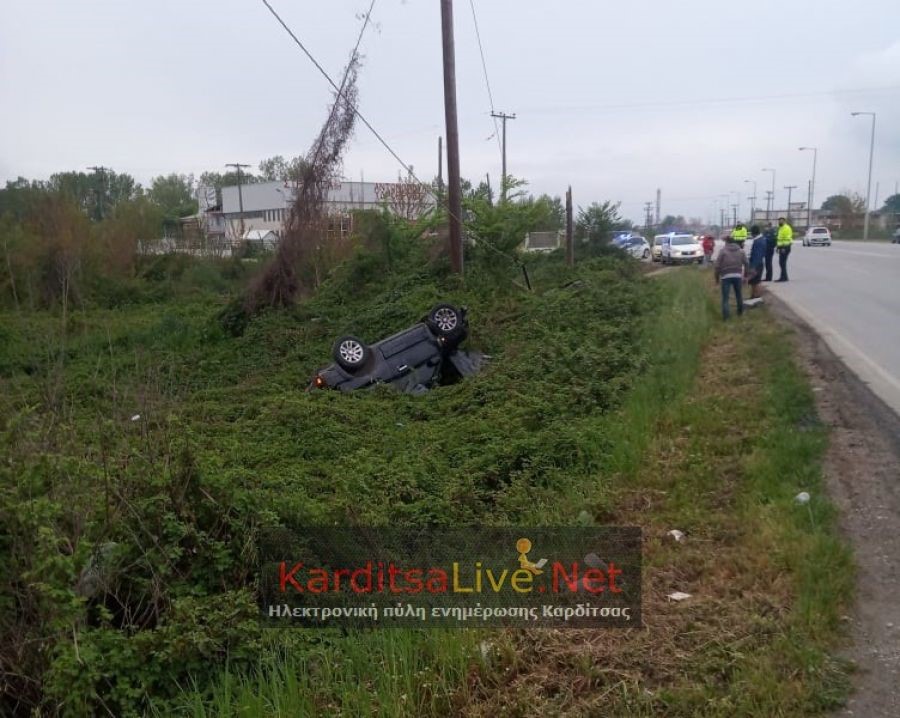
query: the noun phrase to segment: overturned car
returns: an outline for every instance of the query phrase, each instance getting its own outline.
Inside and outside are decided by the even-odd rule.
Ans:
[[[310,388],[330,388],[348,391],[385,383],[407,393],[420,394],[439,383],[446,383],[459,377],[471,375],[480,369],[485,358],[482,354],[460,351],[458,346],[468,337],[468,323],[465,307],[458,308],[450,304],[442,303],[434,306],[422,320],[411,327],[370,345],[353,335],[342,336],[334,344],[332,352],[334,363],[320,370],[312,380]]]

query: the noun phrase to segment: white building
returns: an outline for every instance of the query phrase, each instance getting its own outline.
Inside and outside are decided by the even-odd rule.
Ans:
[[[385,206],[394,213],[409,219],[416,219],[435,206],[434,198],[425,187],[413,182],[384,183],[340,181],[333,184],[326,199],[326,211],[334,219],[335,230],[343,234],[352,232],[352,210],[379,210]],[[249,231],[270,231],[279,237],[283,236],[284,225],[295,197],[295,188],[289,183],[276,181],[242,185],[240,189],[236,186],[222,187],[221,220],[211,218],[210,225],[218,224],[228,238],[241,237],[241,219],[245,235]]]

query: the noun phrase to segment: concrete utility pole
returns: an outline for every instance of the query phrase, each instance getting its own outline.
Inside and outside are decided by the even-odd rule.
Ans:
[[[733,225],[737,225],[738,204],[732,204],[731,207],[732,207],[733,217]]]
[[[797,189],[797,186],[792,185],[783,187],[788,191],[787,214],[786,218],[788,224],[791,224],[791,213],[790,215],[791,207],[791,198],[793,189]]]
[[[770,213],[772,208],[773,194],[770,190],[766,190],[766,218],[767,222],[771,221]]]
[[[439,195],[443,190],[443,137],[439,136],[438,141],[438,170],[437,174],[438,180],[438,187]]]
[[[809,186],[808,206],[807,229],[812,225],[812,215],[814,204],[815,184],[817,160],[817,147],[800,147],[799,151],[813,151],[813,163],[811,180]]]
[[[645,212],[645,228],[648,233],[651,227],[653,206],[655,204],[651,201],[649,201],[644,204]]]
[[[502,121],[502,167],[501,190],[501,201],[505,201],[506,197],[507,173],[507,143],[506,124],[509,119],[516,120],[516,114],[507,114],[503,112],[492,112],[491,117],[503,120]]]
[[[753,195],[748,198],[751,203],[751,208],[750,223],[752,224],[754,221],[755,206],[755,202],[757,197],[757,183],[755,180],[745,179],[744,183],[753,183]]]
[[[661,216],[661,188],[658,188],[656,194],[655,222],[657,226],[659,225]]]
[[[569,186],[566,195],[566,262],[569,267],[574,267],[574,243],[573,210],[572,191],[571,186]]]
[[[463,274],[462,216],[461,197],[459,143],[456,92],[454,32],[453,25],[453,0],[441,0],[441,11],[445,120],[447,141],[448,190],[449,240],[449,254],[452,272]]]
[[[763,168],[762,171],[765,172],[772,172],[771,195],[771,211],[778,211],[775,203],[776,194],[775,190],[776,174],[776,170],[772,168]],[[767,221],[771,221],[771,219],[767,212]]]
[[[868,240],[870,213],[870,202],[873,162],[874,148],[876,113],[872,112],[852,112],[851,116],[871,116],[872,120],[868,176],[865,217],[864,222],[864,240]]]
[[[249,167],[249,164],[235,163],[227,163],[225,167],[234,167],[237,172],[238,185],[239,203],[240,239],[243,240],[245,232],[244,225],[244,215],[242,195],[242,168]]]

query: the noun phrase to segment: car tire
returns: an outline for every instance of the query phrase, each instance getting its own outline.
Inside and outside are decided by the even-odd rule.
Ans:
[[[642,257],[642,259],[646,260],[647,259],[650,257],[650,253],[649,250],[645,249],[643,252]]]
[[[427,323],[432,330],[440,336],[450,336],[457,332],[460,328],[462,320],[460,311],[452,305],[448,304],[436,304],[429,312],[427,318]]]
[[[363,341],[352,335],[346,335],[338,339],[334,344],[332,354],[333,358],[338,365],[345,370],[351,372],[355,372],[365,365],[371,355],[371,350]]]

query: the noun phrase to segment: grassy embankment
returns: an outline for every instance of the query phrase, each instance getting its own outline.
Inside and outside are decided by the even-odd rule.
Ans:
[[[645,630],[626,633],[556,632],[389,632],[351,637],[343,646],[276,662],[252,680],[225,673],[213,694],[188,693],[186,702],[192,715],[312,715],[323,710],[342,715],[597,715],[744,716],[817,714],[840,703],[847,687],[845,670],[829,656],[852,585],[849,553],[835,537],[832,511],[822,494],[820,461],[827,437],[815,417],[810,389],[794,362],[788,335],[761,310],[723,327],[718,321],[701,273],[689,270],[661,277],[655,311],[644,327],[643,346],[651,360],[620,410],[599,419],[608,444],[583,503],[598,522],[642,524],[646,532]],[[685,603],[669,603],[664,596],[677,589],[693,595]],[[792,497],[802,489],[814,496],[810,506],[796,506]],[[670,527],[686,532],[686,542],[676,544],[665,536]],[[572,522],[572,514],[555,512],[556,521]]]
[[[818,464],[826,440],[783,334],[759,315],[720,328],[698,271],[672,272],[657,283],[639,279],[634,264],[612,256],[581,263],[578,284],[552,257],[532,268],[536,292],[528,295],[487,265],[475,264],[464,288],[412,254],[388,267],[369,255],[349,263],[320,293],[293,311],[265,315],[240,338],[227,337],[210,318],[225,300],[214,291],[169,298],[158,292],[144,304],[73,312],[62,331],[59,316],[47,313],[2,316],[2,447],[9,460],[0,467],[0,551],[4,670],[22,672],[15,689],[45,709],[73,715],[187,712],[196,715],[547,715],[605,710],[618,715],[793,715],[829,706],[842,691],[841,673],[826,656],[849,583],[847,554],[833,536],[831,511],[822,499]],[[626,632],[292,632],[285,637],[260,632],[254,618],[252,541],[257,526],[282,520],[429,523],[575,523],[583,511],[599,523],[638,523],[646,532],[645,630]],[[301,392],[335,335],[349,330],[371,340],[416,320],[431,303],[445,298],[471,306],[474,345],[496,356],[492,367],[480,376],[416,399],[381,390],[352,396]],[[90,565],[102,589],[75,591]],[[803,487],[815,497],[810,507],[796,507],[791,497]],[[685,604],[664,602],[671,589],[694,594]],[[685,544],[663,540],[669,527],[687,532]]]

